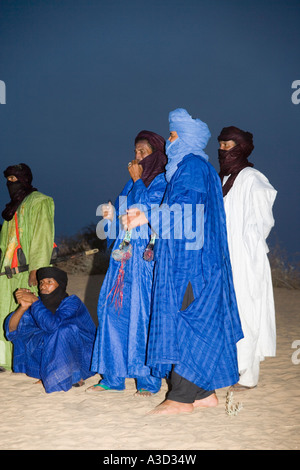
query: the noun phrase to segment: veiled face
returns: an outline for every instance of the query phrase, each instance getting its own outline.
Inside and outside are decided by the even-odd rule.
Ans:
[[[175,141],[178,137],[178,135],[176,131],[172,131],[171,130],[170,135],[168,140],[171,142]]]
[[[149,155],[153,153],[153,151],[147,140],[140,140],[142,141],[138,141],[135,146],[135,157],[137,161],[141,161],[142,160]]]
[[[232,140],[227,140],[229,141],[219,141],[219,148],[222,150],[227,150],[225,151],[232,149],[234,146],[235,148],[236,143]]]
[[[53,278],[43,278],[45,279],[41,279],[39,283],[39,289],[42,295],[43,294],[49,294],[53,292],[59,285],[55,279]]]
[[[7,177],[7,181],[14,182],[18,181],[17,177],[16,177],[13,175]]]

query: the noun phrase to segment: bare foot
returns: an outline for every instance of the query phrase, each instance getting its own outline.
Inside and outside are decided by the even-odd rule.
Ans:
[[[86,392],[90,392],[95,393],[104,392],[107,390],[99,384],[96,384],[91,386],[86,389]]]
[[[195,408],[204,407],[214,407],[218,405],[218,399],[215,393],[214,393],[203,399],[197,400],[193,403],[193,405]]]
[[[72,387],[77,387],[77,388],[82,386],[86,383],[82,380],[84,379],[80,379],[80,381],[76,383],[73,384]]]
[[[165,400],[164,402],[159,405],[147,414],[160,414],[165,415],[172,414],[189,413],[193,412],[194,407],[193,404],[186,403],[182,403],[170,400]]]
[[[246,386],[239,383],[238,383],[234,384],[234,385],[230,387],[230,391],[237,391],[237,392],[241,391],[245,391],[250,390],[257,387],[255,386],[257,385],[253,386]]]
[[[154,393],[147,391],[149,390],[144,389],[140,389],[136,391],[135,396],[136,397],[142,397],[146,398],[150,397],[154,395]]]

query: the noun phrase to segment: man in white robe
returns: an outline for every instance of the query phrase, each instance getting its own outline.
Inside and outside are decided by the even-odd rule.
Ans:
[[[268,251],[266,240],[274,224],[272,209],[277,193],[268,180],[262,173],[253,168],[253,164],[247,160],[254,147],[252,134],[231,126],[223,129],[218,139],[220,145],[219,152],[220,176],[222,181],[224,202],[227,224],[228,242],[233,274],[233,278],[238,307],[244,334],[244,338],[237,343],[239,372],[240,376],[238,383],[233,386],[233,390],[240,391],[256,387],[259,380],[260,362],[267,356],[276,356],[276,333],[274,301],[270,266],[267,255]]]

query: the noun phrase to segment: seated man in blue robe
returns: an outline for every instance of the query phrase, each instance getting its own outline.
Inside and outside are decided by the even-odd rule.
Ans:
[[[159,238],[155,246],[155,263],[150,326],[147,355],[147,364],[155,376],[170,377],[171,387],[166,400],[151,412],[155,414],[174,414],[192,411],[196,408],[217,406],[218,400],[215,389],[233,385],[239,379],[236,344],[243,336],[234,290],[227,241],[226,225],[222,191],[219,176],[208,160],[204,150],[210,137],[208,126],[199,119],[193,119],[185,109],[179,108],[169,114],[170,136],[166,146],[168,161],[166,168],[166,178],[168,183],[161,206],[145,213],[132,206],[122,218],[122,222],[128,230],[148,223]],[[190,303],[183,302],[190,290]]]
[[[37,278],[39,285],[39,298],[27,289],[18,289],[15,294],[19,306],[16,311],[10,314],[5,321],[6,337],[14,344],[13,365],[13,371],[26,374],[31,377],[41,380],[47,393],[58,391],[67,391],[73,386],[83,385],[85,379],[93,375],[90,371],[90,366],[96,330],[94,323],[87,309],[80,299],[74,295],[69,296],[66,292],[67,282],[67,274],[63,271],[56,267],[44,267],[37,270]]]

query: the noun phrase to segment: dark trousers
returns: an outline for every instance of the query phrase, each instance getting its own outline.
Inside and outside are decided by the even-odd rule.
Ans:
[[[209,396],[215,392],[215,390],[208,391],[201,388],[184,378],[179,375],[173,370],[171,374],[170,383],[171,381],[171,390],[168,392],[167,399],[183,403],[192,403],[196,400],[204,399]]]

